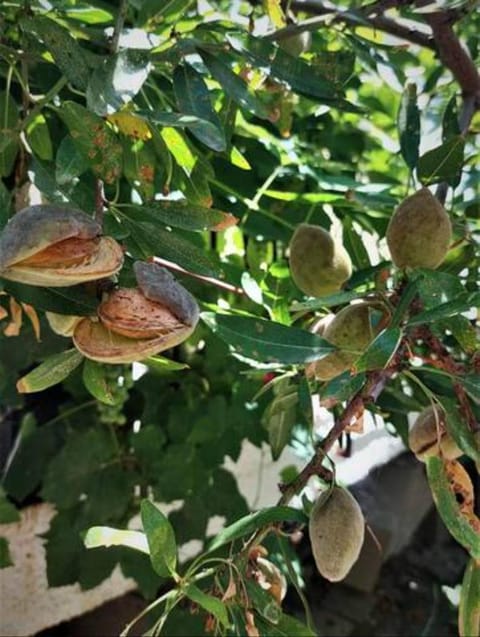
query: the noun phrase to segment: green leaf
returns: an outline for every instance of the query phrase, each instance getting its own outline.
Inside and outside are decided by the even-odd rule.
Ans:
[[[471,558],[468,563],[463,578],[460,598],[458,627],[460,637],[475,637],[480,635],[480,563]]]
[[[436,506],[440,515],[448,530],[455,540],[465,548],[476,561],[480,560],[480,534],[461,513],[460,506],[450,486],[444,461],[438,457],[429,457],[426,461],[427,474],[429,483]]]
[[[41,39],[52,55],[56,63],[62,72],[73,85],[82,90],[86,89],[90,75],[90,67],[88,62],[87,53],[83,50],[69,31],[61,26],[56,22],[44,16],[24,18],[21,22],[22,29]]]
[[[88,162],[93,172],[108,184],[113,184],[120,175],[122,167],[122,147],[113,131],[104,120],[79,104],[71,101],[64,101],[58,115],[63,119],[69,130],[74,143],[78,150]]]
[[[366,351],[361,355],[354,365],[356,372],[366,371],[376,369],[382,369],[388,365],[400,344],[402,337],[402,329],[396,328],[386,329],[379,334],[368,347]]]
[[[56,180],[60,185],[69,184],[77,177],[87,170],[89,166],[88,160],[77,148],[71,137],[68,135],[62,139],[58,148],[55,161],[56,165],[55,174]]]
[[[118,111],[135,97],[148,77],[151,67],[148,57],[145,51],[134,49],[122,49],[118,53],[104,58],[94,71],[90,78],[86,93],[87,107],[96,114],[102,116],[114,113]]]
[[[321,69],[310,64],[298,57],[294,57],[269,42],[265,39],[248,36],[242,38],[228,34],[227,39],[236,50],[243,55],[256,67],[260,67],[277,79],[288,84],[294,91],[320,100],[325,99],[329,101],[341,96],[341,93],[335,84],[323,76]]]
[[[465,138],[461,135],[452,137],[441,145],[427,152],[419,158],[417,166],[417,176],[424,186],[440,182],[445,181],[452,187],[456,186],[461,175],[464,159]]]
[[[36,154],[40,159],[48,161],[53,158],[53,147],[47,123],[45,118],[42,114],[38,114],[28,125],[26,131],[27,140],[34,154]]]
[[[420,133],[420,115],[417,103],[417,92],[415,83],[408,83],[402,95],[397,121],[399,136],[401,153],[407,165],[411,171],[415,168],[419,157]]]
[[[83,359],[83,355],[74,348],[51,356],[17,382],[17,390],[21,393],[31,393],[40,391],[57,384],[67,378],[74,369],[79,366]]]
[[[365,245],[364,239],[358,233],[353,226],[353,220],[349,217],[345,217],[343,221],[343,243],[354,264],[357,269],[369,268],[371,265],[369,255]]]
[[[20,140],[18,134],[14,130],[18,123],[19,111],[17,104],[10,94],[4,91],[0,91],[0,176],[7,176],[11,173],[20,145]]]
[[[463,377],[461,382],[463,387],[470,396],[475,402],[480,404],[480,376],[477,374],[471,374]]]
[[[271,594],[259,586],[256,582],[245,580],[245,583],[249,600],[254,609],[274,627],[280,620],[282,613],[280,607]],[[266,634],[270,635],[270,631]]]
[[[6,472],[3,482],[3,486],[6,492],[21,503],[26,497],[37,489],[45,474],[48,464],[57,452],[62,443],[62,439],[57,428],[52,425],[38,428],[21,441]]]
[[[183,15],[189,7],[193,4],[193,0],[146,0],[141,3],[141,7],[138,18],[139,24],[143,24],[150,20],[154,20],[160,23],[167,21],[169,22],[173,20],[178,16]]]
[[[262,630],[262,635],[268,635],[268,637],[317,637],[317,634],[296,618],[286,614],[282,614],[275,625],[266,622],[264,619],[260,618],[257,621],[257,627]]]
[[[296,408],[298,401],[298,394],[296,388],[290,388],[290,393],[282,394],[276,396],[267,408],[262,419],[262,423],[267,430],[269,435],[269,442],[273,461],[277,460],[280,456],[285,446],[289,443],[292,429],[296,421]]]
[[[365,374],[360,374],[353,376],[348,372],[345,372],[325,384],[321,391],[322,400],[333,398],[339,401],[343,401],[348,400],[362,388],[366,378]]]
[[[466,292],[458,295],[456,299],[446,302],[417,314],[410,318],[408,325],[411,326],[421,324],[427,324],[437,320],[443,319],[449,317],[455,317],[460,313],[476,307],[480,304],[480,293],[470,294]]]
[[[462,415],[456,403],[453,399],[438,395],[437,397],[446,414],[446,426],[447,430],[454,440],[459,448],[476,462],[480,464],[480,447],[474,435],[465,419]]]
[[[114,443],[108,430],[98,428],[94,429],[79,430],[69,435],[66,443],[50,463],[43,480],[42,497],[52,502],[60,509],[67,509],[76,505],[89,489],[91,483],[98,482],[101,478],[100,473],[105,464],[109,463],[115,456],[117,452]]]
[[[131,548],[149,555],[150,553],[146,535],[142,532],[138,531],[125,530],[121,530],[105,526],[96,526],[88,529],[84,539],[85,547],[89,549],[100,547],[121,546]]]
[[[0,537],[0,569],[6,568],[13,565],[9,549],[9,545],[8,540],[4,537]]]
[[[161,373],[169,373],[183,370],[189,368],[188,364],[179,362],[172,360],[166,358],[158,355],[154,356],[151,356],[143,360],[142,363],[148,366],[150,370],[154,372]]]
[[[141,503],[141,515],[143,527],[147,537],[152,565],[157,574],[163,577],[170,577],[175,574],[177,559],[177,551],[174,531],[168,519],[149,501],[144,499]]]
[[[185,589],[186,596],[216,618],[225,628],[228,628],[230,624],[226,607],[222,601],[216,597],[205,593],[194,584],[189,584]]]
[[[127,216],[132,222],[141,221],[156,224],[160,223],[170,226],[192,231],[215,230],[217,226],[226,227],[236,221],[235,217],[229,213],[215,209],[193,204],[187,201],[173,201],[157,200],[141,205],[131,205],[127,207],[122,207],[121,214]]]
[[[418,269],[415,272],[417,286],[420,297],[426,309],[432,309],[448,301],[454,300],[460,295],[465,292],[464,288],[458,277],[444,272],[433,270]]]
[[[5,291],[19,301],[33,305],[37,310],[48,311],[68,315],[87,316],[95,313],[98,304],[97,300],[85,291],[84,286],[80,285],[60,288],[44,288],[36,286],[32,286],[11,281],[5,281],[4,286]]]
[[[308,524],[308,517],[300,510],[285,506],[263,508],[256,512],[243,517],[221,531],[212,541],[208,547],[208,552],[211,552],[235,540],[252,533],[262,527],[277,523],[291,521],[303,524]]]
[[[441,321],[440,328],[450,330],[453,336],[464,351],[468,354],[473,354],[478,348],[478,343],[477,334],[474,326],[470,320],[466,317],[461,315],[454,315]]]
[[[209,122],[212,126],[207,127],[197,126],[192,127],[191,131],[200,141],[213,150],[220,152],[226,150],[226,140],[219,117],[213,108],[210,99],[210,93],[206,84],[201,75],[190,65],[186,63],[176,67],[173,77],[173,85],[178,106],[181,112],[196,116],[201,120]]]
[[[286,614],[282,614],[281,618],[277,625],[277,629],[283,632],[286,636],[293,637],[316,637],[316,633],[312,629],[308,627],[296,618]]]
[[[457,106],[456,94],[447,103],[442,120],[442,141],[445,142],[452,137],[460,135],[461,131],[459,125],[459,116]]]
[[[89,359],[85,359],[83,367],[83,381],[87,390],[99,401],[108,405],[114,405],[119,402],[117,387],[117,379],[112,379],[108,372],[108,366]]]
[[[0,524],[7,524],[19,521],[20,519],[20,514],[18,510],[6,497],[2,489],[0,487]]]
[[[269,113],[267,108],[251,91],[247,83],[238,75],[233,72],[224,60],[224,56],[220,55],[216,56],[204,50],[200,49],[199,53],[210,72],[230,98],[240,105],[244,109],[262,119],[269,119]]]
[[[130,237],[134,240],[134,245],[129,244],[129,239],[126,240],[133,255],[140,258],[147,259],[153,256],[160,256],[181,266],[187,270],[207,276],[219,276],[219,271],[204,251],[180,235],[167,231],[152,223],[142,222],[133,222],[124,217],[124,222],[130,233]]]
[[[304,330],[286,326],[259,318],[224,315],[204,312],[201,316],[207,326],[240,354],[245,357],[264,362],[271,362],[287,364],[301,364],[319,359],[336,348],[320,337]]]

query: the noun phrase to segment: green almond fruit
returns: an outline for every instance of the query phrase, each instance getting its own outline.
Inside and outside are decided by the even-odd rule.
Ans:
[[[385,306],[377,302],[363,302],[359,303],[353,303],[344,308],[328,323],[321,336],[340,349],[331,353],[314,363],[314,374],[317,379],[323,381],[330,380],[351,368],[354,363],[367,348],[376,336],[385,326],[389,318],[389,312]]]
[[[423,188],[405,199],[396,209],[389,223],[386,234],[387,242],[393,262],[399,268],[437,268],[444,260],[448,251],[452,236],[452,227],[450,219],[443,206],[427,188]]]
[[[445,413],[440,407],[431,405],[422,411],[416,419],[409,432],[408,441],[410,448],[419,460],[426,461],[427,458],[433,456],[441,456],[448,460],[452,460],[464,455],[446,429],[445,422]]]
[[[327,499],[321,497],[314,504],[310,514],[309,525],[309,534],[312,551],[318,571],[325,578],[332,582],[340,581],[345,578],[358,558],[364,541],[365,521],[359,505],[350,492],[335,485]]]
[[[352,264],[348,253],[340,242],[334,239],[331,234],[319,226],[303,223],[298,226],[292,237],[290,244],[290,253],[289,262],[291,275],[296,285],[304,294],[315,297],[319,297],[335,293],[340,290],[343,283],[350,278],[352,271]]]

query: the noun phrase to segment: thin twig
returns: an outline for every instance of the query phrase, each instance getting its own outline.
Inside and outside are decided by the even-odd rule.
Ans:
[[[117,15],[113,33],[110,45],[110,49],[111,53],[117,53],[119,48],[119,43],[121,34],[124,24],[128,9],[128,0],[121,0]]]

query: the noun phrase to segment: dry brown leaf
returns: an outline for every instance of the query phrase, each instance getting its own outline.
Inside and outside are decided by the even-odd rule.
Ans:
[[[257,627],[255,626],[254,619],[254,615],[250,611],[246,611],[245,615],[246,617],[246,623],[245,627],[247,636],[250,637],[260,637],[260,634]]]
[[[10,307],[10,320],[9,324],[5,327],[4,331],[4,335],[8,337],[15,336],[19,335],[22,324],[22,309],[19,303],[12,297],[10,297],[9,305]]]
[[[462,465],[456,460],[445,461],[446,474],[452,491],[459,505],[460,514],[466,519],[469,524],[476,532],[480,534],[480,518],[475,514],[474,507],[474,489],[470,477]]]
[[[40,337],[40,322],[38,316],[34,307],[30,305],[25,303],[21,303],[24,312],[28,317],[31,323],[37,342],[40,342],[41,338]]]

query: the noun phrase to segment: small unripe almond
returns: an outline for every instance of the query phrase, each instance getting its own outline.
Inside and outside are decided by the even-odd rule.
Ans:
[[[289,264],[292,277],[297,286],[301,291],[310,296],[319,297],[337,292],[345,281],[350,278],[352,271],[352,266],[350,258],[343,245],[328,232],[319,226],[303,223],[297,227],[290,243],[290,259]]]
[[[428,457],[441,455],[446,459],[451,460],[457,458],[463,454],[446,429],[445,422],[445,414],[442,409],[436,406],[429,406],[421,412],[418,416],[409,432],[409,436],[408,440],[410,448],[419,460],[425,461]]]
[[[333,582],[339,581],[345,578],[358,558],[363,544],[364,538],[365,521],[359,505],[350,492],[340,487],[335,486],[327,499],[321,498],[315,502],[310,515],[309,526],[310,543],[317,568],[320,574],[325,578]]]
[[[449,216],[437,198],[431,194],[428,188],[423,188],[405,199],[396,209],[389,223],[386,234],[387,243],[394,263],[399,268],[410,268],[421,267],[434,269],[442,263],[447,253],[451,240],[452,228]]]
[[[339,348],[339,350],[331,353],[314,363],[314,374],[317,379],[324,381],[329,380],[349,369],[359,357],[367,348],[376,335],[385,327],[389,319],[389,313],[386,307],[376,302],[363,302],[359,303],[353,303],[340,310],[336,316],[329,322],[322,334],[323,338]]]

